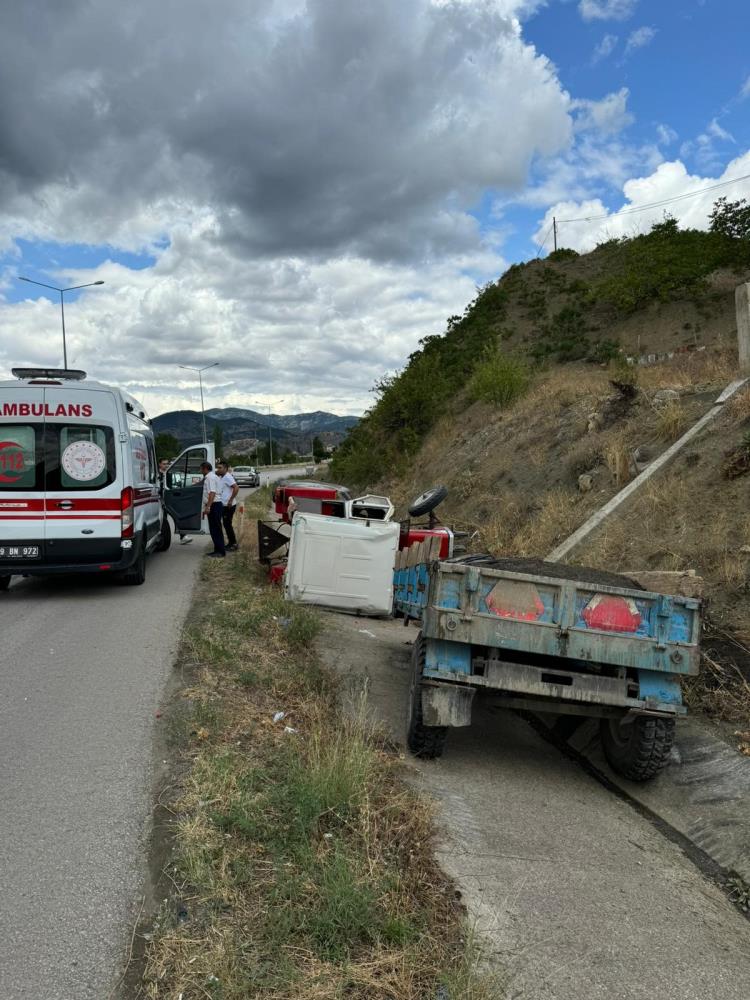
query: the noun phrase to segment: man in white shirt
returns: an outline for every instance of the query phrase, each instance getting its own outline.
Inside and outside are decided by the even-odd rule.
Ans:
[[[226,551],[237,551],[238,547],[236,536],[232,524],[236,508],[236,498],[239,491],[239,487],[233,475],[229,472],[227,462],[219,461],[216,469],[218,477],[222,485],[221,497],[223,508],[222,521],[227,540]]]
[[[211,558],[225,557],[226,552],[222,527],[222,518],[223,506],[221,501],[222,485],[220,479],[212,469],[212,465],[208,462],[203,462],[200,468],[204,476],[203,485],[203,515],[208,518],[210,535],[214,544],[214,551],[208,554]]]

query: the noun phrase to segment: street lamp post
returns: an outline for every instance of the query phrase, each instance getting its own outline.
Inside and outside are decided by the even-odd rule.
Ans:
[[[67,358],[66,339],[64,309],[64,293],[69,291],[76,290],[97,285],[103,285],[105,281],[99,280],[79,285],[62,288],[44,283],[22,276],[18,276],[18,280],[20,280],[53,290],[59,293],[60,297],[62,328],[64,359],[64,367],[67,371]]]
[[[256,402],[249,405],[259,406],[266,405],[268,412],[268,422],[269,444],[269,463],[272,467],[273,463],[272,438],[271,411],[271,403],[266,403],[264,404]],[[276,405],[285,402],[284,398],[276,401]]]
[[[179,365],[180,368],[198,373],[199,379],[201,406],[202,423],[203,431],[203,441],[207,444],[207,438],[205,418],[204,401],[202,385],[202,373],[207,370],[218,365],[220,362],[215,362],[211,364],[200,368],[183,365]]]

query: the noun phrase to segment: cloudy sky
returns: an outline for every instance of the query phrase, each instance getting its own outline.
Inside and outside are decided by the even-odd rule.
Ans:
[[[663,215],[665,199],[692,195],[667,207],[683,222],[702,226],[715,197],[749,194],[748,180],[707,190],[750,173],[750,50],[741,31],[746,0],[163,0],[28,0],[0,8],[0,378],[16,363],[59,365],[62,361],[59,297],[17,280],[19,275],[60,286],[103,280],[105,285],[65,296],[69,364],[132,390],[155,412],[197,406],[197,382],[177,365],[220,365],[206,376],[207,406],[271,404],[278,413],[312,409],[359,414],[373,399],[368,390],[384,372],[398,370],[423,336],[444,331],[446,317],[462,310],[480,285],[538,252],[556,215],[562,244],[586,250],[608,236],[638,232]]]

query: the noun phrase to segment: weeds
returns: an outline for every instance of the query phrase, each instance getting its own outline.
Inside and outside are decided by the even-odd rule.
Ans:
[[[173,856],[166,873],[176,896],[162,907],[150,931],[141,994],[155,1000],[207,997],[224,1000],[326,1000],[340,996],[358,1000],[422,1000],[449,988],[452,1000],[485,1000],[491,994],[465,944],[461,918],[450,886],[435,865],[429,847],[432,830],[431,808],[401,783],[397,761],[367,721],[365,708],[345,718],[338,709],[335,682],[319,662],[311,646],[320,624],[313,610],[289,604],[262,583],[258,569],[243,552],[233,562],[212,567],[200,594],[201,619],[185,632],[180,659],[192,685],[181,693],[172,725],[188,769],[168,807],[176,817]],[[252,513],[263,513],[268,498],[260,497]]]

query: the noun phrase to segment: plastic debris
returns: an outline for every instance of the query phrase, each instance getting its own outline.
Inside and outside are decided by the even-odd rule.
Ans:
[[[285,726],[284,728],[284,732],[290,734],[295,734],[299,731],[298,730],[294,728],[289,726]]]
[[[276,723],[282,720],[286,717],[286,711],[277,711],[273,717],[273,722]]]
[[[376,638],[375,634],[370,631],[371,630],[365,629],[359,629],[359,632],[368,636],[374,639]]]

